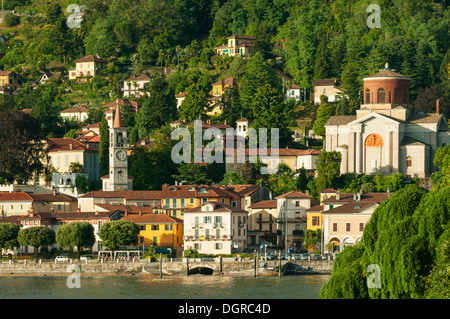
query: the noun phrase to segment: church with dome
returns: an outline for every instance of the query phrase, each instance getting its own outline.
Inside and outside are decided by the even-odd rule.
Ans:
[[[426,177],[438,169],[433,164],[433,159],[438,148],[450,144],[450,134],[448,120],[439,110],[439,100],[436,101],[436,113],[426,113],[413,110],[409,100],[410,78],[394,71],[386,64],[385,69],[363,79],[364,83],[364,102],[355,115],[341,116],[331,116],[325,125],[326,133],[324,146],[326,151],[336,151],[341,153],[342,158],[340,170],[341,174],[350,173],[378,174],[389,175],[400,172],[407,178]]]

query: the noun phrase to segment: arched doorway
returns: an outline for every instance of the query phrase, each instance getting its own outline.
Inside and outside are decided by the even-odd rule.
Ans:
[[[364,170],[366,174],[375,174],[380,172],[383,164],[382,158],[382,151],[384,144],[382,137],[378,134],[374,133],[367,136],[364,144],[365,148],[365,160],[364,162],[365,166]]]
[[[328,242],[332,244],[332,247],[331,252],[334,253],[339,252],[340,250],[340,245],[341,243],[339,239],[335,237],[336,238],[333,238]]]

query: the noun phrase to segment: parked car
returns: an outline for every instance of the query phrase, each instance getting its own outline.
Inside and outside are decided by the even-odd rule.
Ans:
[[[57,256],[55,259],[55,261],[69,261],[69,258],[66,256],[60,255],[62,256]]]
[[[265,245],[267,248],[274,248],[274,245],[272,243],[268,242],[265,242],[261,243],[261,244],[260,248],[264,248]]]
[[[84,261],[87,260],[93,259],[95,257],[92,255],[82,255],[84,256],[80,256],[80,260]]]
[[[329,256],[331,260],[331,257],[329,253],[324,253],[322,256],[322,260],[328,260],[328,258]]]
[[[305,253],[301,255],[300,258],[302,260],[307,260],[310,255],[307,253]]]
[[[267,260],[274,260],[275,258],[275,254],[271,253],[267,253]],[[265,257],[265,255],[262,255],[262,257]]]
[[[318,254],[314,254],[312,255],[311,256],[311,260],[319,260],[320,259],[320,255]]]

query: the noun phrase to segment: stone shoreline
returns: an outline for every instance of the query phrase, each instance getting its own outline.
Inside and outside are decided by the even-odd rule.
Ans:
[[[48,261],[38,262],[12,262],[14,263],[4,262],[0,263],[0,276],[66,276],[71,273],[76,269],[84,276],[117,275],[132,275],[147,274],[156,276],[160,275],[159,262],[148,263],[144,261],[133,262],[129,261],[112,262],[112,261],[102,263],[97,261],[84,262],[76,260],[72,263],[66,262],[57,263]],[[203,267],[213,269],[212,275],[251,276],[255,276],[254,262],[250,261],[244,262],[224,262],[221,266],[217,263],[192,263],[188,265],[190,270],[199,267]],[[325,261],[321,262],[306,262],[297,262],[294,264],[298,271],[286,275],[297,275],[330,274],[333,263]],[[162,270],[162,276],[187,276],[187,271],[186,264],[182,262],[164,262]],[[278,276],[279,274],[273,268],[273,263],[269,263],[267,268],[258,267],[257,276]]]

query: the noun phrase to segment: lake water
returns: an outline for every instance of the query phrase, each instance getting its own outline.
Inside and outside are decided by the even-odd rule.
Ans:
[[[309,275],[273,277],[217,276],[198,275],[184,276],[168,276],[161,278],[157,276],[142,274],[134,276],[128,275],[87,275],[81,274],[79,278],[80,288],[69,288],[67,284],[68,276],[0,276],[0,299],[135,299],[317,299],[321,288],[331,276],[328,275]]]

